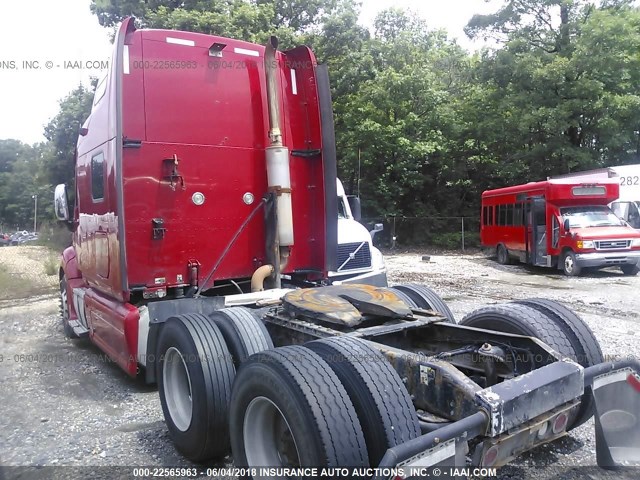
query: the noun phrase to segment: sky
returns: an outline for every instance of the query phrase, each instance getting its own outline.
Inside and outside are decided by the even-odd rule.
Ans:
[[[102,69],[111,57],[110,31],[100,26],[96,18],[89,10],[90,0],[66,0],[59,2],[48,0],[22,0],[2,3],[0,19],[0,139],[15,138],[29,144],[44,141],[43,128],[58,111],[59,101],[81,83],[88,85],[91,76],[101,77],[106,71]],[[378,11],[392,6],[411,9],[427,21],[430,28],[443,28],[465,48],[472,49],[480,46],[469,41],[464,34],[463,28],[474,13],[489,13],[502,3],[500,0],[446,0],[364,0],[359,22],[370,27]]]

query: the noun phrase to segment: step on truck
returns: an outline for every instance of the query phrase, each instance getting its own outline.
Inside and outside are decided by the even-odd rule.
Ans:
[[[482,246],[494,252],[499,263],[508,265],[513,260],[530,265],[560,269],[568,276],[578,276],[586,269],[598,269],[608,267],[618,267],[626,275],[637,275],[640,270],[640,232],[614,214],[608,205],[619,198],[620,187],[617,181],[608,179],[582,181],[574,178],[561,178],[485,191],[482,195],[482,206],[480,235]]]
[[[130,17],[118,28],[109,75],[96,88],[93,110],[81,130],[77,146],[74,208],[70,208],[64,184],[55,188],[55,213],[73,229],[73,245],[62,253],[60,272],[60,297],[64,332],[71,337],[86,336],[130,375],[157,384],[167,428],[176,449],[193,462],[206,462],[232,455],[234,464],[256,479],[278,475],[261,467],[359,467],[375,478],[408,478],[438,464],[492,468],[506,463],[523,452],[555,440],[595,416],[598,463],[606,467],[640,463],[640,364],[631,360],[606,362],[590,328],[573,312],[555,301],[534,299],[481,308],[458,322],[438,294],[421,285],[397,285],[389,288],[359,284],[332,284],[328,272],[336,270],[337,222],[336,157],[328,73],[306,46],[279,52],[274,36],[265,46],[219,37],[179,31],[137,29]]]

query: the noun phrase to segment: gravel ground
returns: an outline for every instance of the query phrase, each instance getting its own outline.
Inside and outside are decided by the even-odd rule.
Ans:
[[[59,319],[57,294],[50,293],[17,300],[0,300],[0,398],[4,412],[0,419],[0,465],[139,466],[191,466],[174,449],[169,439],[156,390],[128,377],[86,340],[69,340],[64,337]],[[390,283],[420,282],[433,288],[443,296],[458,319],[480,306],[516,299],[544,296],[562,301],[579,312],[596,334],[606,355],[640,355],[640,304],[637,297],[640,277],[625,277],[615,271],[597,273],[578,278],[568,278],[548,270],[500,265],[481,255],[432,255],[430,263],[421,260],[423,252],[387,255]],[[595,442],[592,420],[561,440],[527,453],[499,472],[500,479],[605,478],[638,478],[637,472],[611,474],[595,467]],[[50,292],[57,279],[43,275],[42,262],[48,254],[40,247],[0,247],[0,264],[15,272],[28,270],[34,284]],[[230,465],[229,458],[217,466]]]

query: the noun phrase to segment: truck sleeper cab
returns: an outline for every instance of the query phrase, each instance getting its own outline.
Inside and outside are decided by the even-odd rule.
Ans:
[[[412,477],[414,469],[443,463],[480,465],[499,466],[522,452],[560,437],[592,416],[595,402],[599,463],[603,465],[639,464],[640,437],[614,435],[621,418],[640,418],[640,362],[604,363],[597,342],[583,320],[554,303],[525,302],[481,309],[456,324],[445,303],[430,289],[412,284],[386,288],[357,284],[330,285],[329,271],[337,271],[337,183],[328,75],[305,46],[279,53],[273,36],[265,47],[225,38],[167,30],[137,30],[131,18],[124,21],[116,35],[111,73],[96,92],[93,110],[82,131],[77,148],[75,209],[70,213],[64,184],[55,188],[55,213],[74,228],[73,246],[62,253],[60,281],[63,326],[68,336],[86,336],[130,374],[157,384],[168,432],[176,448],[191,461],[203,462],[231,455],[236,466],[251,468],[253,478],[269,477],[259,467],[391,467],[400,478]],[[373,473],[376,478],[389,478],[382,469]],[[569,334],[573,328],[582,330],[579,338]],[[615,392],[601,401],[600,391]],[[167,62],[177,68],[154,68]]]
[[[591,183],[575,182],[572,178],[550,180],[482,192],[481,243],[495,252],[499,263],[506,264],[514,259],[527,264],[561,269],[568,276],[579,275],[584,268],[600,268],[617,266],[627,275],[637,275],[640,258],[640,232],[632,228],[613,213],[608,205],[619,197],[619,184],[610,180]]]

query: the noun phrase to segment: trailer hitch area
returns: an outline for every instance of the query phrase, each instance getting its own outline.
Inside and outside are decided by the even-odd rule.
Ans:
[[[433,475],[434,467],[440,467],[440,472],[449,472],[446,478],[457,478],[446,467],[458,467],[455,471],[464,471],[470,456],[470,465],[491,468],[495,468],[505,464],[522,453],[535,447],[565,436],[569,412],[579,404],[578,399],[545,413],[496,437],[488,437],[484,436],[489,426],[490,419],[486,411],[481,410],[458,421],[388,450],[377,469],[382,472],[392,469],[394,473],[394,479],[422,478]]]
[[[580,398],[584,392],[584,368],[567,358],[542,367],[527,373],[476,392],[476,404],[489,414],[490,420],[487,435],[494,437],[519,426],[555,408]]]
[[[556,408],[533,419],[496,437],[487,437],[476,447],[471,464],[486,467],[498,467],[506,464],[519,455],[538,446],[552,441],[565,435],[569,417],[572,410],[579,405],[579,400],[574,401]]]
[[[491,467],[500,465],[526,450],[565,434],[570,411],[577,406],[584,390],[583,367],[569,360],[562,360],[475,392],[476,412],[468,416],[400,445],[387,450],[379,467],[386,468],[398,467],[403,469],[402,479],[415,475],[416,469],[441,465],[464,467],[466,463],[466,456],[471,453],[472,464]],[[478,437],[480,441],[471,452],[469,442]]]
[[[596,456],[598,465],[604,468],[613,469],[623,467],[640,466],[640,362],[636,360],[618,362],[609,362],[593,366],[585,370],[586,381],[590,382],[595,401]]]
[[[351,327],[357,326],[364,321],[366,315],[372,315],[391,319],[412,318],[412,312],[400,298],[390,289],[359,284],[344,284],[321,287],[295,290],[285,295],[283,299],[284,311],[295,317],[299,316],[321,321]]]
[[[640,416],[640,361],[636,360],[603,363],[584,369],[570,360],[563,360],[475,393],[480,405],[490,401],[473,414],[397,446],[388,449],[380,463],[374,480],[389,479],[384,473],[392,469],[396,478],[409,478],[431,473],[428,469],[436,466],[465,467],[471,439],[478,443],[471,455],[471,464],[486,467],[493,467],[505,464],[520,453],[565,435],[570,412],[580,404],[579,400],[585,389],[592,388],[596,406],[596,448],[598,465],[606,469],[640,465],[640,429],[638,423]],[[536,416],[531,413],[545,408],[549,409]],[[543,402],[546,406],[536,405]]]

